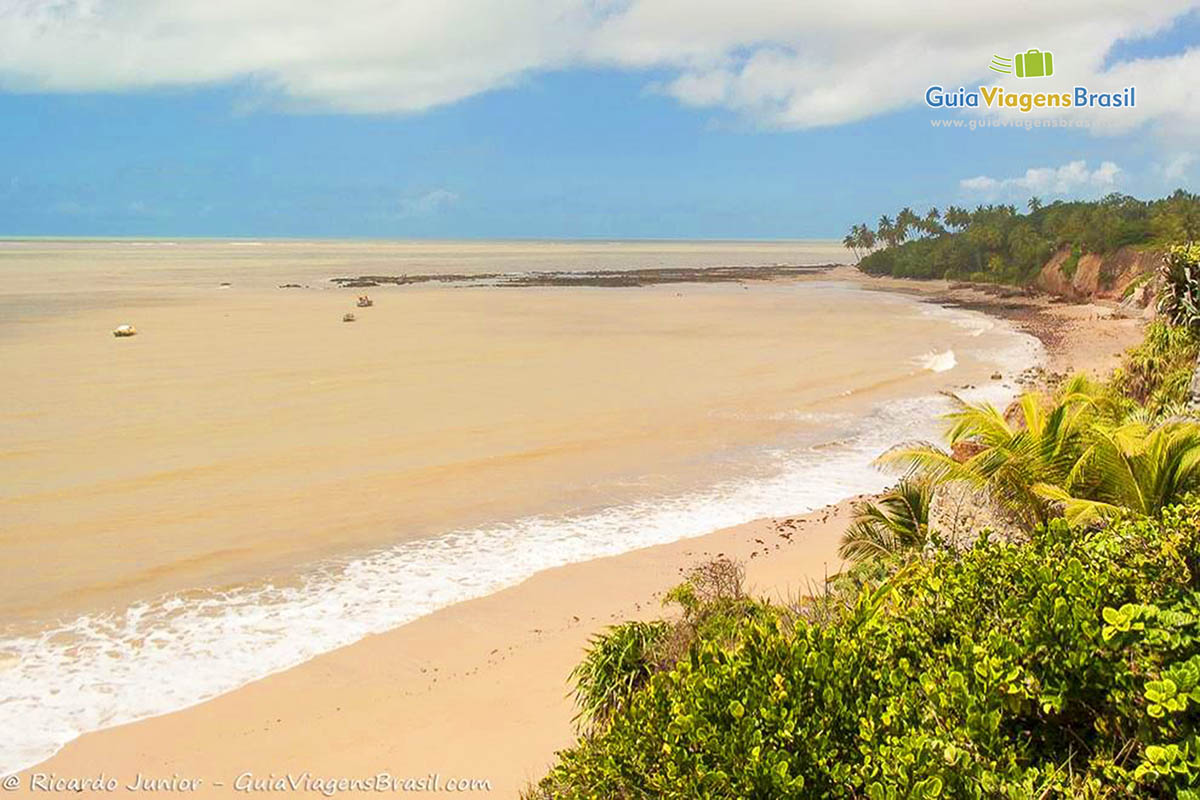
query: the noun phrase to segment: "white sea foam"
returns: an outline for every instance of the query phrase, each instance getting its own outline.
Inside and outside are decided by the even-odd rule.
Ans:
[[[853,434],[834,445],[769,450],[762,455],[769,469],[757,476],[727,481],[697,492],[561,517],[531,517],[503,524],[451,532],[437,538],[406,542],[371,554],[319,564],[293,586],[260,585],[233,591],[169,596],[136,605],[118,614],[84,616],[36,635],[0,640],[0,729],[7,733],[0,745],[0,776],[36,764],[82,733],[190,706],[374,633],[388,630],[448,605],[508,587],[541,570],[695,536],[760,517],[801,513],[858,493],[883,489],[892,479],[871,466],[872,458],[897,441],[936,438],[945,398],[925,397],[890,403],[862,420]],[[1040,344],[1014,333],[1003,349],[990,348],[983,356],[1009,371],[1039,359]],[[969,399],[1001,403],[1011,391],[995,383],[965,393]]]
[[[930,352],[917,357],[914,361],[922,368],[937,373],[945,372],[955,368],[958,364],[955,354],[953,350],[947,350],[942,352]]]

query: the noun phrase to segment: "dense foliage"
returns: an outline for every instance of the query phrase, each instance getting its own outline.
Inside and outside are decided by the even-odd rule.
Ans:
[[[1159,309],[1169,321],[1175,325],[1185,327],[1193,331],[1200,331],[1200,244],[1193,242],[1186,245],[1177,245],[1170,248],[1164,257],[1162,271],[1163,287],[1160,298]]]
[[[1109,382],[1111,401],[1128,414],[1137,413],[1140,408],[1149,417],[1164,417],[1177,415],[1188,400],[1190,385],[1200,351],[1200,331],[1156,322],[1147,326],[1143,342],[1127,354],[1122,364],[1114,373]]]
[[[844,533],[839,551],[841,558],[856,561],[886,556],[905,550],[918,550],[924,548],[929,540],[928,518],[933,486],[929,481],[903,479],[895,486],[875,498],[857,502],[854,506],[854,521]]]
[[[952,446],[968,445],[966,454],[926,443],[901,447],[882,456],[882,462],[900,465],[935,486],[952,482],[985,491],[1014,521],[1027,527],[1064,515],[1075,524],[1128,514],[1155,515],[1193,490],[1200,490],[1200,424],[1190,419],[1154,414],[1112,392],[1111,388],[1079,376],[1067,382],[1056,396],[1027,392],[1005,413],[987,404],[974,405],[960,401],[949,417],[951,424],[947,437]]]
[[[1200,197],[1180,189],[1167,198],[1148,202],[1115,192],[1096,202],[1055,202],[1046,206],[1033,197],[1024,215],[1013,205],[981,205],[972,211],[952,206],[943,213],[934,207],[923,216],[905,208],[893,219],[883,215],[874,230],[865,224],[854,225],[842,242],[860,258],[859,267],[869,273],[901,277],[965,279],[1018,284],[1030,283],[1053,252],[1061,248],[1072,248],[1063,270],[1069,276],[1082,253],[1109,253],[1124,245],[1159,246],[1169,242],[1200,240]]]
[[[964,554],[942,553],[909,562],[877,586],[868,585],[831,621],[815,623],[782,607],[744,618],[732,643],[699,640],[673,669],[655,674],[608,727],[569,750],[530,796],[561,798],[1009,797],[1196,797],[1179,791],[1200,785],[1200,581],[1200,505],[1168,509],[1159,520],[1130,521],[1094,532],[1072,531],[1061,519],[1040,530],[1026,546],[981,540]]]
[[[629,621],[609,627],[607,631],[592,638],[585,658],[572,671],[571,678],[575,685],[574,698],[580,710],[575,722],[582,731],[605,724],[613,715],[623,711],[630,697],[648,681],[654,671],[656,650],[670,632],[670,625],[661,619],[649,622]]]

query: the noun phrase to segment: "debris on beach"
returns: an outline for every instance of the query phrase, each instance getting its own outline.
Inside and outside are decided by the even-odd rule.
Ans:
[[[357,302],[357,307],[364,308],[373,306],[373,301],[367,295],[363,295],[358,297]]]
[[[352,313],[347,313],[343,315],[342,322],[353,322],[356,320],[356,316]]]
[[[116,327],[112,332],[115,337],[131,337],[137,335],[137,330],[132,324],[123,324]]]

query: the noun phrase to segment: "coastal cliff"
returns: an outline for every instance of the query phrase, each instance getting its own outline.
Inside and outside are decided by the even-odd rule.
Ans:
[[[1073,301],[1098,300],[1121,302],[1142,309],[1152,306],[1153,280],[1163,256],[1160,250],[1125,246],[1108,253],[1080,253],[1078,249],[1065,246],[1058,249],[1045,264],[1036,277],[1033,284],[1036,289]]]

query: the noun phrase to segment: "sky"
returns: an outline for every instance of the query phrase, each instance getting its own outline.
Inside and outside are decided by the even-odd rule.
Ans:
[[[1116,191],[1147,198],[1196,187],[1200,167],[1200,0],[1012,2],[981,5],[919,1],[885,7],[861,0],[814,5],[790,0],[359,0],[0,0],[0,235],[459,238],[840,238],[849,226],[901,208],[1098,197]],[[929,108],[924,99],[930,85],[1026,92],[1114,91],[1136,86],[1136,107],[1040,111]],[[1054,52],[1054,75],[1024,80],[987,69],[993,55],[1008,57],[1032,48]],[[1011,122],[1056,119],[1092,127],[1011,128]],[[974,123],[978,129],[933,127],[943,119]]]

